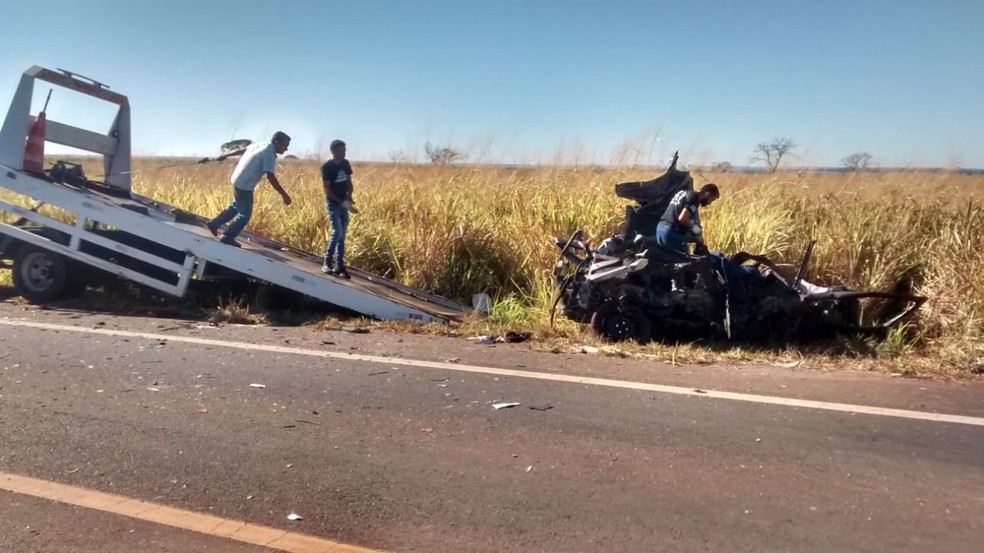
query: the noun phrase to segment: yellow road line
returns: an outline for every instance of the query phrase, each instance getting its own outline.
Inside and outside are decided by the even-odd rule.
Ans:
[[[4,472],[0,472],[0,489],[11,492],[71,505],[105,512],[171,527],[293,553],[372,553],[377,551],[301,534],[241,521],[231,520],[170,507],[131,498]]]
[[[439,369],[450,371],[522,378],[626,389],[713,399],[719,399],[789,407],[899,418],[932,422],[984,426],[984,417],[979,417],[850,404],[711,390],[696,390],[692,388],[619,380],[480,366],[338,352],[200,338],[186,336],[105,329],[97,329],[10,319],[0,320],[0,325],[62,331],[98,335],[148,339],[243,350],[347,360],[392,365]]]

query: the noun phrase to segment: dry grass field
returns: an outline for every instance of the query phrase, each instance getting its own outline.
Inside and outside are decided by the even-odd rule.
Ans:
[[[698,345],[648,345],[634,350],[659,358],[706,360],[723,357],[733,361],[806,359],[807,364],[839,364],[912,373],[969,374],[984,365],[984,176],[944,172],[719,174],[694,172],[696,186],[715,181],[722,189],[722,199],[702,212],[709,247],[724,251],[762,253],[785,264],[797,264],[809,240],[817,240],[808,280],[820,284],[842,283],[861,289],[888,290],[901,279],[929,299],[915,319],[879,343],[854,340],[784,351],[756,351],[745,348],[708,349]],[[626,202],[613,194],[615,182],[653,178],[660,170],[597,168],[439,166],[400,164],[355,164],[355,200],[361,212],[353,216],[348,238],[348,264],[464,302],[475,292],[488,292],[494,300],[491,317],[468,324],[468,332],[508,328],[533,330],[546,348],[591,340],[580,327],[564,320],[551,329],[548,312],[554,293],[549,275],[558,254],[550,239],[582,228],[595,245],[621,224]],[[251,230],[318,253],[325,249],[327,221],[317,161],[282,160],[279,177],[294,199],[294,206],[286,207],[266,183],[259,186]],[[149,158],[135,160],[134,190],[199,214],[214,216],[231,198],[229,175],[236,161],[155,170],[175,160]],[[101,173],[98,164],[86,162],[89,176]]]

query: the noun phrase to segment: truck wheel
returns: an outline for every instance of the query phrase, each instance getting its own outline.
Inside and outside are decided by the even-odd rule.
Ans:
[[[634,339],[641,344],[648,343],[651,339],[651,323],[648,318],[639,313],[627,312],[619,308],[618,304],[614,302],[607,302],[591,315],[591,328],[598,335],[607,341],[618,342]]]
[[[56,300],[64,294],[68,285],[67,262],[64,256],[47,250],[31,244],[24,244],[19,248],[14,258],[12,272],[14,288],[17,293],[32,303],[43,303]]]

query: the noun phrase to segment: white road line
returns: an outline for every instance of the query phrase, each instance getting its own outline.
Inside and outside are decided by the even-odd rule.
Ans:
[[[901,418],[915,420],[984,426],[984,418],[977,417],[858,405],[711,390],[697,390],[689,388],[629,381],[478,366],[378,356],[314,350],[309,349],[225,341],[184,336],[104,329],[98,329],[7,319],[0,321],[2,325],[109,336],[150,339],[235,349],[358,361],[383,364],[439,369],[459,372],[474,373],[637,390],[662,393],[812,409]]]

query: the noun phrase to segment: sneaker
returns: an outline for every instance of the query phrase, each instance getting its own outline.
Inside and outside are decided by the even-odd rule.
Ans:
[[[321,271],[326,274],[331,274],[333,271],[333,266],[330,262],[326,261],[325,261],[321,267]]]
[[[218,237],[218,226],[212,225],[214,224],[210,221],[206,223],[206,226],[209,231],[214,237]]]
[[[232,246],[237,248],[241,248],[241,246],[236,240],[223,237],[219,241],[224,244]]]
[[[338,277],[346,279],[352,278],[345,268],[346,267],[336,267],[332,273],[334,275]]]

